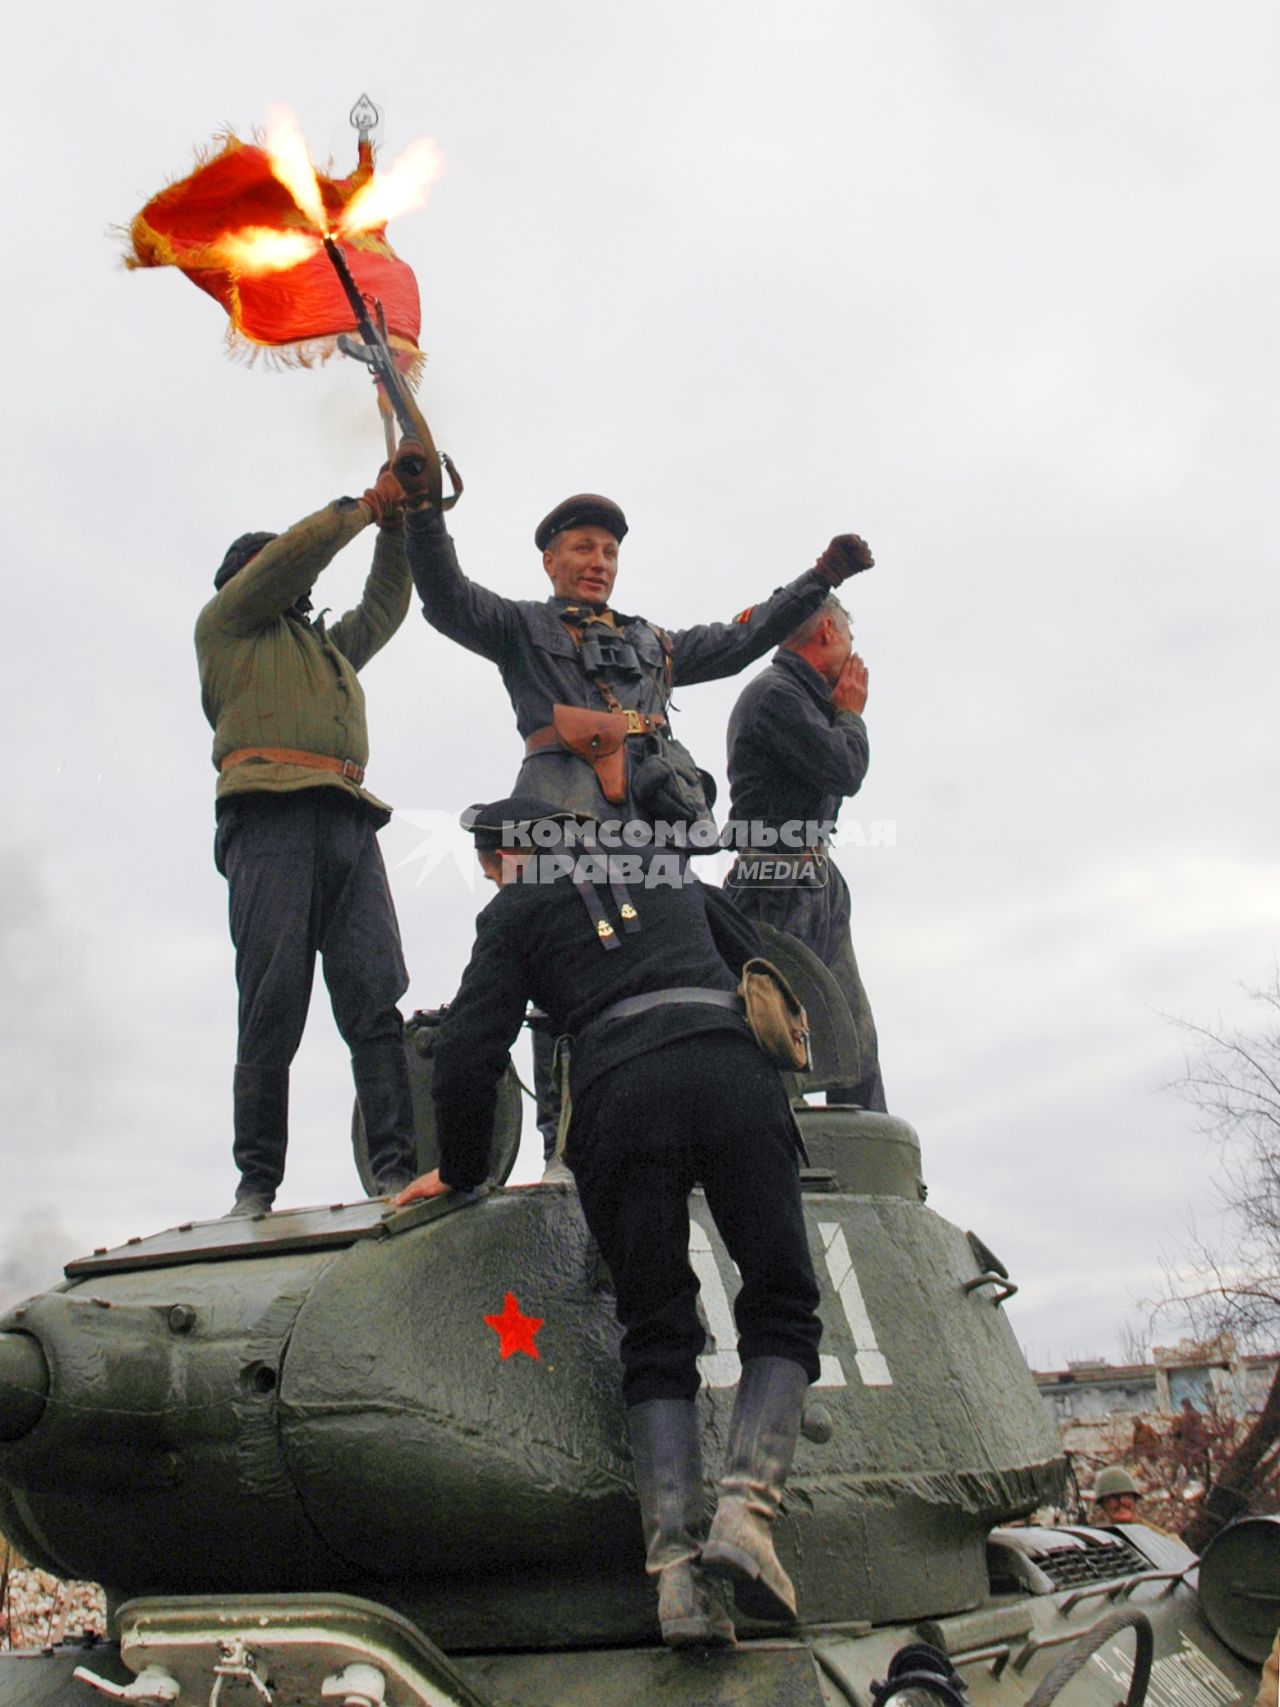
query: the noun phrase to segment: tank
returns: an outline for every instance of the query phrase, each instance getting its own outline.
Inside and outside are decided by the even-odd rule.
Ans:
[[[0,1707],[90,1707],[96,1691],[136,1701],[254,1707],[337,1700],[351,1707],[469,1704],[473,1707],[720,1707],[938,1701],[1043,1705],[1073,1675],[1073,1693],[1113,1707],[1118,1690],[1206,1707],[1253,1699],[1258,1668],[1226,1645],[1200,1608],[1194,1555],[1149,1527],[1040,1529],[1024,1520],[1062,1495],[1065,1464],[1003,1307],[1017,1286],[986,1242],[928,1207],[917,1134],[898,1117],[806,1104],[797,1083],[806,1223],[822,1292],[822,1374],[810,1392],[776,1543],[797,1590],[802,1622],[790,1630],[741,1624],[736,1651],[690,1656],[662,1648],[642,1547],[622,1409],[611,1285],[568,1184],[509,1188],[511,1097],[501,1100],[491,1189],[476,1202],[336,1205],[182,1226],[71,1262],[63,1285],[0,1319],[0,1526],[35,1565],[106,1587],[110,1641],[0,1659]],[[730,1302],[737,1280],[700,1193],[693,1195],[691,1249],[708,1334],[700,1399],[710,1506],[738,1373]],[[814,1026],[813,1091],[849,1080],[853,1032],[838,987],[800,944],[773,936],[770,950],[800,989]],[[418,1081],[431,1060],[417,1027],[409,1040]],[[430,1165],[433,1137],[421,1132],[420,1159]]]

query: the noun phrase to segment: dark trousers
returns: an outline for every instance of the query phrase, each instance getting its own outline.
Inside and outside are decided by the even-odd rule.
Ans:
[[[535,1096],[537,1125],[542,1139],[544,1163],[550,1164],[555,1155],[562,1101],[560,1085],[556,1069],[555,1040],[548,1027],[544,1024],[532,1028],[533,1087]]]
[[[371,813],[333,788],[317,787],[290,794],[261,793],[232,799],[219,812],[215,861],[227,879],[239,998],[239,1044],[234,1086],[235,1130],[233,1153],[242,1178],[238,1190],[270,1205],[283,1178],[287,1145],[289,1067],[300,1042],[309,1006],[316,956],[320,955],[337,1025],[351,1052],[353,1074],[364,1124],[368,1161],[375,1193],[400,1189],[416,1172],[414,1121],[398,1002],[408,984],[398,929]]]
[[[215,862],[229,884],[230,930],[235,947],[239,1008],[238,1061],[251,1066],[288,1067],[298,1049],[309,1007],[316,956],[320,956],[338,1030],[353,1053],[363,1044],[402,1040],[403,1026],[397,1003],[408,987],[397,922],[371,814],[334,788],[316,787],[285,794],[263,792],[232,798],[221,806],[215,844]]]
[[[887,1106],[878,1057],[878,1039],[873,1015],[859,972],[851,937],[851,902],[847,882],[831,860],[826,861],[827,882],[823,885],[789,888],[725,884],[725,893],[745,916],[791,934],[807,945],[834,975],[850,1009],[859,1048],[861,1072],[856,1084],[828,1091],[827,1104],[854,1105],[868,1110],[885,1111]]]
[[[802,1215],[797,1154],[791,1116],[779,1074],[748,1038],[725,1032],[696,1035],[624,1062],[591,1085],[575,1109],[565,1157],[575,1173],[582,1210],[615,1283],[617,1316],[622,1327],[623,1398],[627,1407],[655,1398],[691,1399],[700,1385],[696,1360],[706,1341],[696,1308],[699,1283],[688,1259],[690,1190],[702,1184],[712,1216],[743,1281],[734,1305],[740,1358],[775,1356],[799,1363],[815,1381],[819,1373],[818,1293]]]

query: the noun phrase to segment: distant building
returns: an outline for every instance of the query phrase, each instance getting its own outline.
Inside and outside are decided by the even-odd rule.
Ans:
[[[1072,1360],[1063,1371],[1036,1372],[1034,1377],[1049,1416],[1057,1424],[1063,1448],[1090,1453],[1102,1446],[1101,1432],[1129,1419],[1164,1435],[1188,1399],[1195,1412],[1227,1414],[1242,1418],[1260,1411],[1275,1374],[1280,1353],[1252,1356],[1238,1354],[1233,1338],[1225,1336],[1212,1342],[1180,1341],[1176,1347],[1154,1347],[1150,1363],[1120,1366],[1100,1360]]]

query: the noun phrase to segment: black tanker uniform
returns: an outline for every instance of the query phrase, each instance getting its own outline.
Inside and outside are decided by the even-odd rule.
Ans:
[[[408,985],[397,922],[376,835],[391,810],[362,786],[368,753],[364,695],[356,674],[391,637],[407,613],[411,589],[401,530],[382,527],[361,602],[334,624],[308,620],[309,589],[336,552],[368,524],[371,510],[358,500],[342,499],[279,535],[245,535],[229,552],[195,628],[204,710],[215,731],[213,759],[218,771],[215,863],[227,880],[239,999],[234,1156],[242,1174],[236,1202],[241,1212],[270,1207],[283,1175],[286,1154],[289,1068],[302,1036],[319,953],[338,1029],[349,1047],[377,1189],[398,1190],[415,1172],[416,1148],[399,1002]]]
[[[690,879],[657,882],[657,862],[676,858],[654,853],[643,883],[615,856],[583,853],[571,872],[546,870],[554,855],[533,856],[480,915],[473,953],[433,1058],[442,1183],[456,1189],[473,1188],[485,1179],[497,1084],[530,999],[547,1013],[556,1031],[571,1036],[569,1161],[577,1180],[582,1212],[613,1278],[622,1337],[623,1392],[649,1573],[658,1579],[658,1614],[664,1639],[673,1646],[722,1645],[734,1639],[726,1601],[703,1571],[731,1577],[739,1602],[758,1617],[791,1618],[796,1600],[768,1536],[791,1462],[806,1390],[819,1373],[818,1296],[801,1207],[796,1130],[779,1071],[757,1048],[735,995],[744,962],[760,952],[759,934],[716,892]],[[743,1282],[734,1304],[742,1371],[726,1441],[719,1505],[708,1536],[696,1395],[704,1333],[697,1315],[698,1280],[689,1263],[689,1193],[698,1182]],[[519,808],[544,818],[554,808],[516,799],[473,810],[465,820],[482,850],[519,845],[497,833]]]
[[[780,649],[767,668],[744,688],[730,717],[727,742],[732,821],[748,839],[764,844],[743,850],[725,885],[727,894],[744,915],[793,934],[811,948],[833,973],[850,1006],[859,1045],[861,1072],[858,1084],[829,1092],[827,1101],[883,1111],[886,1107],[875,1026],[851,941],[851,902],[846,881],[824,846],[844,799],[858,793],[868,766],[869,746],[865,723],[859,713],[836,709],[830,687],[818,671],[793,651]],[[769,839],[785,825],[809,825],[803,850]]]
[[[614,818],[660,821],[665,808],[633,786],[647,756],[669,739],[668,713],[673,689],[735,675],[795,630],[831,590],[832,580],[810,570],[730,622],[698,625],[668,633],[645,619],[556,597],[540,601],[507,599],[465,578],[439,511],[428,509],[407,513],[409,561],[426,620],[442,634],[498,665],[527,752],[512,791],[605,821]],[[619,718],[618,754],[579,753],[564,743],[574,739],[571,718],[556,726],[557,706],[596,713],[630,714],[630,728]],[[613,756],[621,783],[611,783],[607,760]],[[586,733],[584,747],[599,734]]]
[[[583,1212],[615,1280],[627,1405],[655,1398],[690,1398],[698,1389],[697,1357],[705,1342],[696,1307],[698,1283],[688,1261],[688,1193],[698,1181],[744,1282],[736,1304],[740,1355],[789,1357],[817,1379],[817,1292],[801,1214],[795,1129],[780,1074],[755,1045],[734,995],[744,960],[761,952],[757,932],[726,904],[721,893],[687,878],[683,885],[627,885],[623,905],[608,884],[589,886],[601,914],[588,909],[579,885],[567,874],[549,882],[507,884],[479,916],[474,951],[439,1035],[433,1066],[442,1180],[462,1191],[485,1180],[497,1087],[530,1000],[550,1017],[555,1033],[572,1036],[570,1087],[573,1113],[565,1156],[576,1176]],[[610,1019],[614,1004],[672,989],[695,994]],[[613,934],[599,935],[600,915]]]

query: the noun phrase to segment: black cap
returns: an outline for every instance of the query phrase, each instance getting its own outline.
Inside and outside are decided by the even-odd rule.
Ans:
[[[214,577],[214,587],[219,590],[255,556],[265,545],[279,536],[274,532],[254,532],[241,535],[229,547]]]
[[[512,796],[487,804],[475,804],[464,810],[460,820],[463,829],[474,836],[478,852],[494,852],[503,848],[514,849],[530,846],[547,846],[553,839],[545,832],[535,840],[532,827],[543,822],[558,825],[592,822],[589,816],[558,807],[548,801],[532,796]],[[559,841],[561,831],[553,838]]]
[[[571,528],[597,525],[612,534],[620,543],[628,531],[626,519],[620,507],[609,499],[597,494],[583,493],[569,497],[556,506],[539,524],[535,532],[535,542],[539,551],[545,551],[556,535]]]

